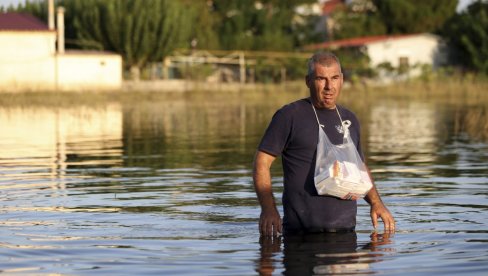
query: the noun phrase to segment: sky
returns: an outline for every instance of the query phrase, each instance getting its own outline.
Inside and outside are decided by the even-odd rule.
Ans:
[[[0,0],[0,6],[7,6],[10,4],[11,4],[18,5],[16,4],[26,1],[24,0]],[[466,7],[472,2],[475,0],[459,0],[459,5],[458,3],[457,11],[460,11]]]
[[[468,6],[469,6],[470,3],[474,1],[475,0],[459,0],[458,4],[457,9],[458,12],[463,10],[464,9]]]

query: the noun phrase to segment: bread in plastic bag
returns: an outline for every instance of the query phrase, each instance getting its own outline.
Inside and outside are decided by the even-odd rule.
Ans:
[[[360,156],[350,136],[349,129],[351,123],[349,120],[341,121],[344,134],[343,144],[337,145],[332,144],[325,133],[320,124],[318,117],[315,113],[319,127],[319,141],[317,147],[316,163],[315,170],[314,179],[316,190],[319,195],[328,195],[337,197],[342,199],[363,198],[373,186],[371,179],[365,165]]]

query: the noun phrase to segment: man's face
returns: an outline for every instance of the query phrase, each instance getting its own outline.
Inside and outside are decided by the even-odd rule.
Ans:
[[[317,63],[315,65],[315,73],[307,76],[306,79],[306,84],[310,91],[310,95],[313,103],[317,108],[323,108],[334,109],[336,106],[336,101],[340,93],[343,81],[343,76],[340,70],[339,66],[335,61],[325,66]]]

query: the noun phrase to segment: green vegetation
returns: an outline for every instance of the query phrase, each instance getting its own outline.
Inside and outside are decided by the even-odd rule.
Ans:
[[[246,50],[293,51],[298,45],[294,44],[298,39],[293,38],[297,35],[296,30],[298,25],[295,17],[299,17],[294,8],[301,4],[315,3],[315,0],[288,0],[242,1],[214,0],[210,6],[211,12],[218,19],[213,26],[215,31],[220,35],[220,49],[227,50],[239,49]]]
[[[378,15],[386,28],[388,34],[407,33],[434,32],[438,31],[448,19],[455,14],[457,4],[458,0],[425,0],[421,1],[415,0],[373,0],[374,5],[376,6]]]
[[[373,35],[400,34],[422,33],[427,32],[436,32],[440,30],[448,19],[455,15],[457,0],[428,0],[424,1],[408,0],[355,0],[349,5],[332,14],[333,19],[336,23],[334,24],[333,33],[328,36],[334,39],[340,39]]]
[[[488,2],[484,1],[477,1],[469,6],[467,10],[460,14],[453,17],[446,25],[446,27],[443,31],[444,36],[448,39],[449,44],[457,50],[453,54],[453,60],[457,63],[464,65],[468,69],[488,75]]]
[[[337,40],[365,36],[381,35],[386,34],[387,30],[380,17],[371,12],[364,12],[360,13],[352,12],[349,10],[344,10],[339,12],[338,12],[333,15],[334,20],[338,22],[333,31],[329,36],[333,40]]]

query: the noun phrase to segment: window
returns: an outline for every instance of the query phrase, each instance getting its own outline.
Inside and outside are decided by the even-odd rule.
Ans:
[[[409,66],[409,58],[407,57],[399,57],[399,67],[408,68]]]

